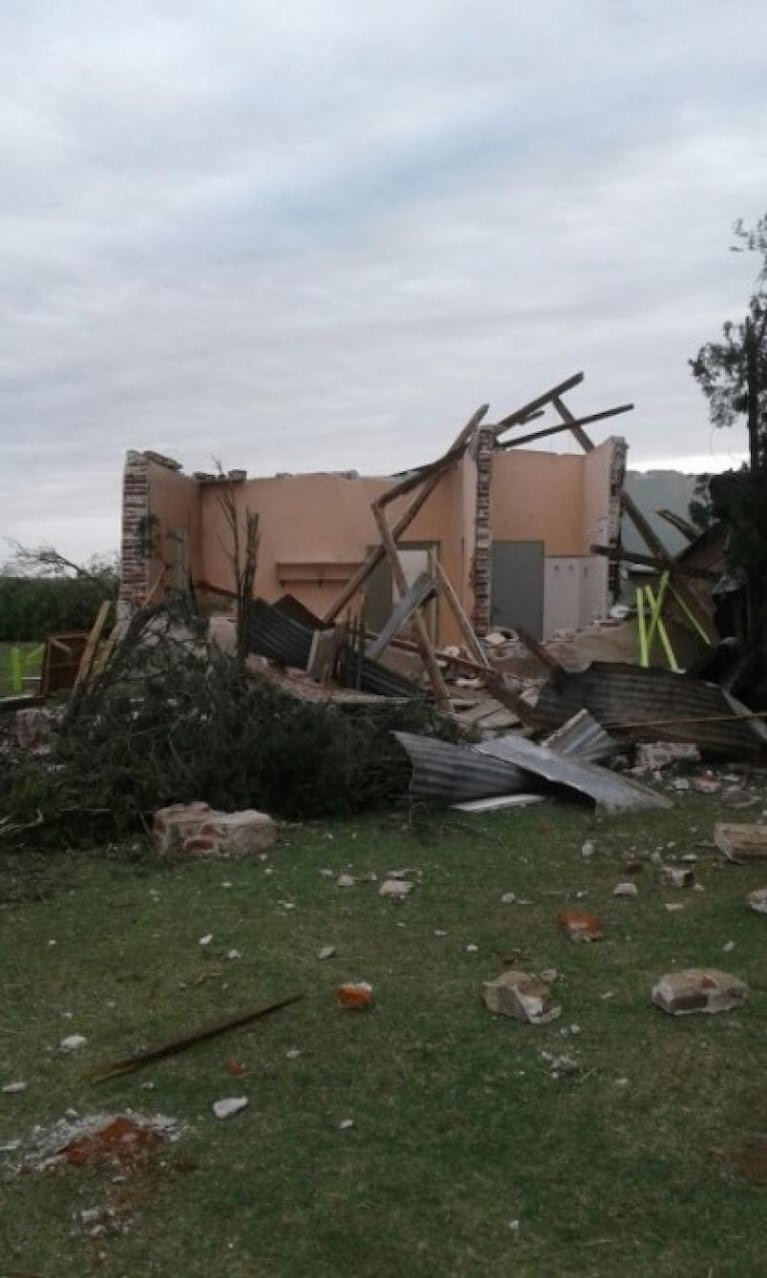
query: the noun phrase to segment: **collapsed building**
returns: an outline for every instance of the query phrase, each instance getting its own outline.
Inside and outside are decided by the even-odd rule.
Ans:
[[[614,597],[626,452],[625,440],[612,436],[594,446],[583,425],[628,410],[631,404],[577,420],[560,397],[583,378],[579,373],[493,425],[479,411],[441,459],[399,477],[362,477],[353,472],[248,477],[245,471],[185,475],[179,463],[152,451],[129,451],[124,470],[121,599],[125,605],[160,602],[175,590],[188,588],[220,598],[233,590],[224,488],[242,522],[251,510],[258,516],[258,545],[253,595],[271,603],[288,594],[328,625],[353,608],[370,632],[380,632],[402,592],[396,564],[381,549],[381,512],[386,509],[402,573],[409,588],[426,574],[447,580],[455,609],[445,590],[430,594],[421,613],[431,644],[443,646],[465,641],[459,618],[462,611],[480,638],[493,628],[522,629],[538,640],[564,629],[579,629],[607,612]],[[567,455],[519,448],[566,429],[578,439],[583,452]],[[559,424],[529,433],[520,432],[550,404],[559,415]]]

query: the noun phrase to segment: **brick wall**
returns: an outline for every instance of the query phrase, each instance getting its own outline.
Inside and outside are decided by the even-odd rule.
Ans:
[[[147,531],[149,512],[149,488],[148,461],[144,454],[130,450],[126,455],[123,478],[120,603],[134,605],[143,602],[148,592],[149,561],[147,554]]]
[[[491,503],[492,475],[495,440],[492,427],[479,427],[475,435],[474,450],[477,469],[477,493],[472,572],[472,582],[474,602],[472,621],[476,633],[481,636],[486,634],[490,628],[492,547],[491,518]]]

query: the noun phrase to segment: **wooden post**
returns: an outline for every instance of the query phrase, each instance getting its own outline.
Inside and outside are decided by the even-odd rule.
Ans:
[[[471,438],[477,425],[482,421],[488,410],[488,405],[481,405],[458,435],[454,443],[442,459],[442,469],[435,470],[426,478],[421,477],[423,487],[392,527],[391,532],[395,542],[411,523],[439,482],[444,469],[453,464]],[[385,556],[385,550],[381,545],[370,550],[365,560],[342,589],[322,620],[331,624]],[[402,483],[385,492],[377,501],[382,505],[393,499],[391,494],[402,496]]]
[[[446,601],[453,614],[470,652],[474,654],[479,664],[489,668],[490,663],[465,612],[450,580],[438,559],[434,558],[434,568]]]
[[[449,696],[422,613],[417,611],[413,614],[419,648],[437,701],[441,708],[452,709]],[[400,595],[404,596],[408,590],[408,584],[393,535],[386,522],[386,518],[378,503],[374,501],[371,507],[380,533],[382,544],[391,564],[394,581]]]
[[[95,657],[97,647],[111,608],[111,600],[104,600],[101,604],[94,624],[89,634],[77,673],[73,688],[73,693],[89,678]]]

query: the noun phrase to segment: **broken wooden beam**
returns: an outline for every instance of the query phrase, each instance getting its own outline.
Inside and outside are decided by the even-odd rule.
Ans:
[[[593,544],[589,547],[591,553],[605,557],[615,562],[623,562],[640,566],[650,567],[660,572],[670,572],[673,567],[673,572],[690,577],[713,581],[717,580],[721,574],[715,570],[666,560],[659,557],[612,547]]]
[[[324,621],[332,623],[385,556],[384,546],[376,546],[370,550],[364,561],[348,581],[324,616]],[[422,475],[418,482],[424,484],[406,509],[393,524],[391,532],[395,542],[409,526],[438,484],[444,471],[440,469],[433,472],[424,480]],[[452,455],[455,450],[460,449],[446,465],[452,465],[471,438],[478,424],[482,421],[488,410],[488,405],[481,405],[462,429],[445,457]],[[399,495],[403,495],[401,485]]]
[[[384,626],[374,640],[368,644],[365,651],[367,656],[372,659],[378,659],[392,640],[404,626],[417,608],[421,607],[436,591],[436,580],[427,572],[422,572],[407,592],[399,598]]]
[[[500,445],[502,450],[508,450],[568,430],[572,430],[573,426],[581,427],[625,413],[634,409],[634,403],[628,403],[614,408],[591,414],[571,422],[563,422],[521,437],[510,439]]]
[[[581,383],[584,379],[584,372],[579,372],[564,381],[558,384],[499,421],[494,428],[496,438],[510,427],[520,423],[529,418],[537,410],[554,401],[560,396]]]

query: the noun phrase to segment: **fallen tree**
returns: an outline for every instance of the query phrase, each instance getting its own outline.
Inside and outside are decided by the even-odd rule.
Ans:
[[[247,672],[236,659],[204,641],[204,621],[171,609],[145,609],[137,613],[102,669],[65,710],[45,755],[15,753],[11,765],[0,770],[0,802],[10,824],[29,827],[19,837],[37,845],[72,845],[117,839],[142,829],[152,811],[172,803],[203,800],[222,810],[257,808],[284,819],[339,816],[386,805],[407,792],[410,771],[407,757],[392,735],[394,731],[425,732],[455,741],[460,731],[422,701],[357,705],[300,699],[266,676]]]

